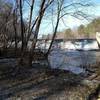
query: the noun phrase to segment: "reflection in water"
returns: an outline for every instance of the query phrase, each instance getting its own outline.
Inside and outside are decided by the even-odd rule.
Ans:
[[[84,67],[87,67],[85,66],[96,64],[98,62],[100,62],[100,52],[98,51],[76,51],[74,50],[66,51],[58,49],[57,49],[53,51],[52,51],[49,57],[50,63],[52,67],[53,68],[57,68],[67,70],[73,71],[71,72],[78,74],[80,73],[84,73],[85,69],[84,71]]]

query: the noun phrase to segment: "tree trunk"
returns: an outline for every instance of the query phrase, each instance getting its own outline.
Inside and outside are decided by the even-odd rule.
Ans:
[[[17,32],[16,28],[17,22],[16,11],[14,9],[13,16],[13,24],[15,35],[15,54],[16,56],[17,48]]]
[[[45,0],[42,0],[39,13],[39,16],[37,20],[35,31],[34,38],[32,44],[32,45],[29,56],[30,56],[29,59],[29,65],[32,65],[33,55],[31,55],[35,52],[34,51],[36,44],[38,35],[41,22],[45,11],[44,7],[45,3]]]
[[[20,0],[20,6],[19,4],[20,8],[20,15],[21,27],[21,34],[22,44],[21,51],[23,54],[24,50],[24,26],[23,19],[22,6],[22,0]]]
[[[58,6],[57,10],[58,8],[57,20],[56,24],[53,35],[52,40],[50,44],[49,48],[46,54],[48,57],[48,53],[49,54],[53,43],[56,35],[57,29],[59,24],[60,16],[61,9],[63,2],[63,0],[60,5],[58,1]]]
[[[23,58],[25,50],[23,49],[25,49],[25,45],[24,32],[24,25],[23,18],[22,5],[22,0],[20,0],[19,8],[20,12],[20,16],[21,28],[21,38],[22,42],[21,51],[21,57],[20,64],[24,65],[23,64]]]
[[[34,0],[32,0],[32,3],[30,11],[30,15],[28,28],[26,41],[26,44],[28,44],[29,39],[32,32],[31,31],[31,24],[33,11],[34,4]]]

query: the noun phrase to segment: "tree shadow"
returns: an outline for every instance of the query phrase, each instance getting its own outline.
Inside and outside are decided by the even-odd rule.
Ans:
[[[44,68],[45,69],[41,68],[40,67],[40,71],[38,67],[37,69],[35,68],[30,68],[32,69],[28,69],[25,71],[21,70],[21,72],[17,74],[17,76],[13,78],[11,78],[7,79],[9,78],[8,77],[1,81],[0,82],[1,86],[0,87],[1,88],[0,93],[0,97],[2,100],[5,99],[10,98],[19,94],[20,92],[20,95],[28,92],[33,91],[32,94],[35,94],[35,91],[34,90],[38,91],[38,93],[41,93],[35,98],[40,98],[44,97],[46,98],[55,93],[58,92],[65,91],[63,90],[67,87],[75,87],[80,83],[78,82],[82,80],[78,78],[76,79],[73,78],[74,76],[75,75],[71,76],[70,72],[66,72],[58,70],[52,70]],[[66,73],[69,73],[69,80],[68,78],[68,74]],[[40,91],[44,90],[43,91],[43,92]],[[6,80],[9,79],[7,80],[10,80],[8,81]],[[26,72],[27,70],[27,74]],[[67,75],[67,79],[66,77]],[[7,83],[7,82],[8,82],[8,85]],[[3,82],[3,86],[2,84]]]

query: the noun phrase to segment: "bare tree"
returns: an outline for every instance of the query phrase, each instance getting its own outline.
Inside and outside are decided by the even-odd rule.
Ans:
[[[36,45],[37,40],[40,27],[42,19],[46,10],[53,1],[54,0],[48,0],[47,4],[46,5],[46,0],[41,0],[41,6],[40,4],[39,14],[36,20],[36,25],[34,31],[34,38],[32,43],[32,47],[30,52],[30,56],[29,63],[31,66],[32,62],[32,55]]]
[[[63,17],[69,15],[79,19],[86,18],[88,18],[87,14],[83,12],[81,8],[83,8],[83,9],[90,6],[92,4],[88,1],[82,0],[65,1],[67,0],[40,0],[42,1],[32,0],[31,2],[28,0],[20,0],[19,5],[20,18],[21,24],[21,29],[22,45],[22,53],[23,51],[26,47],[23,46],[25,46],[25,42],[26,42],[26,46],[27,46],[29,40],[32,34],[33,33],[34,33],[33,36],[32,44],[31,46],[29,58],[30,59],[29,62],[31,66],[32,60],[32,59],[36,45],[37,41],[40,28],[40,27],[43,22],[43,20],[46,14],[50,13],[49,10],[49,9],[53,9],[54,13],[53,12],[56,22],[54,26],[55,26],[53,33],[52,42],[51,40],[50,46],[46,54],[46,56],[48,56],[50,52],[50,50],[51,48],[56,35],[57,30],[59,26],[59,23]],[[25,34],[24,27],[24,14],[25,12],[23,10],[25,2],[29,5],[29,16],[28,27],[26,32]],[[38,5],[35,4],[39,3],[38,4]],[[37,10],[37,12],[34,11]]]
[[[54,41],[56,34],[59,23],[60,19],[60,16],[61,10],[64,0],[60,0],[62,1],[58,1],[57,4],[57,17],[56,26],[55,26],[53,35],[52,40],[50,44],[49,48],[46,55],[47,55],[47,57],[50,52],[50,50]]]
[[[37,3],[38,1],[34,0],[32,0],[31,4],[30,5],[30,1],[26,0],[29,5],[30,10],[29,17],[28,27],[26,32],[25,33],[24,26],[25,28],[24,23],[24,17],[23,19],[24,15],[24,10],[23,12],[24,6],[23,6],[25,2],[24,0],[19,0],[19,2],[16,0],[16,2],[17,2],[19,6],[18,7],[20,15],[21,30],[21,35],[22,45],[21,52],[22,50],[22,55],[21,59],[23,56],[25,51],[29,40],[32,33],[33,33],[33,29],[34,31],[33,40],[30,52],[30,55],[29,55],[31,59],[31,63],[32,61],[32,55],[36,45],[37,40],[40,27],[42,19],[43,19],[44,14],[46,10],[49,6],[54,0],[43,0],[39,1],[40,7],[39,5],[39,9],[37,15],[35,16],[38,16],[33,19],[35,20],[32,20],[32,15],[35,15],[35,11],[33,14],[33,9],[35,9],[34,4],[35,3]]]
[[[47,55],[49,55],[50,51],[51,48],[55,37],[57,32],[58,26],[59,28],[59,23],[61,20],[62,18],[63,20],[63,17],[67,16],[71,15],[70,16],[80,19],[80,20],[85,19],[89,20],[90,17],[92,17],[88,15],[87,12],[84,12],[84,9],[89,7],[92,6],[92,2],[91,4],[90,1],[84,1],[86,0],[81,1],[83,0],[73,1],[75,0],[68,2],[65,0],[57,0],[56,6],[58,6],[57,9],[56,19],[56,23],[53,24],[56,24],[54,30],[51,43],[50,44],[49,48],[47,52]],[[54,28],[54,25],[53,26]]]
[[[4,39],[3,37],[4,43],[3,41],[4,47],[5,48],[7,48],[8,38],[10,34],[8,34],[9,29],[8,26],[9,22],[10,23],[12,19],[11,20],[12,16],[11,12],[12,8],[12,5],[8,3],[4,2],[1,1],[2,5],[1,4],[0,15],[0,34],[2,35],[1,38],[3,35]]]
[[[24,42],[25,44],[24,37],[24,25],[23,16],[22,5],[22,1],[24,0],[20,0],[19,5],[20,15],[21,27],[21,33],[22,43],[22,47],[21,48],[23,54],[24,51]]]
[[[14,9],[13,14],[13,23],[14,31],[15,35],[14,33],[15,41],[15,53],[16,55],[17,47],[17,10],[16,12],[17,9],[18,8]]]
[[[31,32],[32,28],[31,30],[32,19],[33,9],[35,0],[32,0],[32,2],[30,10],[30,14],[29,23],[27,31],[28,35],[27,33],[27,43],[28,43],[29,39],[31,35],[32,30]],[[33,28],[35,24],[36,23],[34,23]],[[27,44],[26,44],[26,45],[27,45]]]

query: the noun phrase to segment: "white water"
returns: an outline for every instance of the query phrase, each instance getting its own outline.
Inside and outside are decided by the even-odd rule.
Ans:
[[[67,41],[66,43],[65,41],[64,48],[66,49],[70,49],[77,50],[75,49],[88,50],[95,49],[99,49],[97,42],[98,41],[93,41],[92,43],[88,43],[87,41],[80,42],[76,42],[72,43],[71,41]]]
[[[74,45],[71,41],[67,41],[65,44],[65,45],[64,49],[57,48],[52,51],[49,57],[49,60],[52,68],[55,68],[67,70],[72,72],[76,74],[84,73],[85,71],[84,66],[92,65],[98,63],[96,62],[100,62],[100,52],[98,51],[94,51],[99,49],[98,46],[98,45],[96,41],[94,41],[91,43],[87,43],[82,46],[82,42],[78,42],[75,44],[74,42]],[[80,49],[84,51],[78,51],[75,49]],[[92,51],[87,51],[89,50],[94,50]]]

